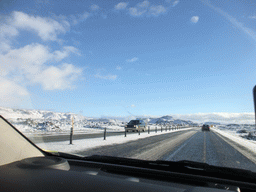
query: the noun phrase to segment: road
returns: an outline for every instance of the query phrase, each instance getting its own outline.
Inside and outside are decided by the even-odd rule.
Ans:
[[[152,160],[166,160],[171,161],[188,160],[207,163],[213,165],[226,167],[239,168],[251,170],[256,172],[256,155],[251,153],[244,148],[239,147],[233,142],[213,131],[207,132],[203,132],[198,127],[193,129],[176,132],[171,132],[166,134],[150,137],[136,141],[132,141],[127,143],[109,146],[100,147],[85,151],[82,151],[78,154],[85,155],[93,155],[93,154],[114,156]]]

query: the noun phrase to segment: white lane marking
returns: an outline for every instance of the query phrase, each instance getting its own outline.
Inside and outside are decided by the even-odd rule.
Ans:
[[[166,161],[170,160],[184,147],[188,144],[190,140],[194,138],[197,134],[194,134],[191,138],[182,144],[176,151],[166,158],[165,159]]]

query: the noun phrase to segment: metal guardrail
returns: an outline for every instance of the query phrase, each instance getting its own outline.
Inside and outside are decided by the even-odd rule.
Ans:
[[[161,126],[159,129],[156,125],[155,128],[155,133],[160,130],[162,133],[164,129],[166,133],[169,129],[169,131],[178,130],[186,128],[190,128],[186,126],[178,126],[174,127],[170,126],[163,126],[165,127]],[[107,133],[107,129],[105,128],[104,127],[103,138],[105,141],[106,139]],[[127,137],[128,133],[128,131],[121,131],[120,133],[124,132],[122,133],[124,133],[124,137]],[[150,134],[150,132],[151,126],[148,126],[148,134]],[[138,133],[139,136],[141,133],[140,128],[137,133]],[[135,134],[137,132],[131,132],[131,134]],[[152,127],[154,127],[153,125]],[[109,133],[111,133],[110,131]]]

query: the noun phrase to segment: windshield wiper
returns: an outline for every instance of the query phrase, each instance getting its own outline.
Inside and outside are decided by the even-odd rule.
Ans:
[[[82,156],[72,154],[60,152],[55,151],[53,152],[49,151],[45,151],[43,152],[50,156],[56,156],[61,157],[67,159],[73,159],[80,160],[84,160],[84,157]]]
[[[56,153],[51,153],[51,155],[55,155],[61,157],[69,159],[74,159],[78,160],[89,161],[105,163],[117,165],[121,165],[137,167],[164,171],[173,172],[185,173],[190,174],[210,176],[216,176],[216,175],[220,178],[232,178],[240,180],[247,179],[255,181],[256,177],[255,173],[248,170],[234,168],[222,167],[211,165],[204,163],[186,160],[178,161],[168,161],[160,160],[152,161],[136,159],[126,158],[122,157],[106,156],[96,155],[88,156],[84,157],[76,155],[65,153],[60,152]]]
[[[134,159],[119,157],[108,156],[92,155],[93,156],[84,157],[83,160],[100,162],[113,164],[133,166],[136,167],[155,169],[159,170],[168,171],[188,173],[200,175],[213,176],[217,174],[219,177],[223,177],[230,178],[231,175],[234,179],[235,177],[240,178],[254,179],[255,182],[256,177],[255,173],[248,170],[234,168],[222,167],[211,165],[204,163],[192,161],[185,160],[179,161],[165,161],[161,160],[151,161],[146,160]]]
[[[252,171],[242,169],[225,167],[216,166],[207,164],[207,163],[198,162],[186,160],[177,161],[175,162],[171,161],[167,161],[157,160],[156,163],[159,164],[171,166],[175,166],[191,169],[202,171],[217,173],[226,174],[240,174],[238,175],[245,174],[252,174],[255,178],[255,173],[251,172]]]

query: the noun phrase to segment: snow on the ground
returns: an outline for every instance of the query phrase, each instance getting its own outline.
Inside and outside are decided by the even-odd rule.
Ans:
[[[123,131],[125,125],[129,122],[116,118],[104,117],[100,118],[84,117],[84,116],[72,113],[68,113],[58,112],[39,110],[19,109],[14,109],[10,108],[0,107],[0,114],[12,124],[20,131],[26,135],[39,134],[45,135],[54,134],[68,134],[72,125],[72,118],[73,120],[74,130],[78,133],[92,133],[101,132],[106,127],[108,132],[113,131]],[[193,125],[193,122],[184,120],[176,119],[170,116],[162,116],[164,117],[153,118],[149,117],[145,118],[134,117],[134,119],[143,119],[148,122],[148,125],[156,125],[152,122],[157,122],[157,124],[166,124],[174,126],[178,124],[183,125]]]
[[[218,128],[212,128],[214,131],[229,139],[230,139],[239,145],[241,145],[247,149],[254,153],[256,153],[256,141],[252,140],[250,140],[243,138],[235,131],[231,131],[227,129],[226,130],[222,129],[222,130]]]
[[[218,129],[232,134],[235,135],[236,135],[245,139],[252,140],[256,140],[256,132],[255,125],[251,124],[228,124],[226,125],[220,125],[216,126]]]
[[[103,146],[118,144],[125,143],[131,141],[142,139],[153,136],[175,132],[192,129],[193,128],[183,128],[183,129],[167,131],[167,133],[164,129],[163,132],[158,131],[156,134],[154,131],[151,131],[149,135],[148,132],[143,132],[139,134],[141,135],[135,134],[129,134],[128,132],[126,138],[124,135],[112,136],[107,137],[106,140],[103,140],[103,137],[97,138],[86,139],[78,140],[74,140],[72,145],[69,144],[69,141],[57,142],[45,143],[41,143],[37,144],[39,147],[45,150],[50,150],[62,152],[75,154],[79,152],[79,151],[83,151],[94,148],[98,147]]]

